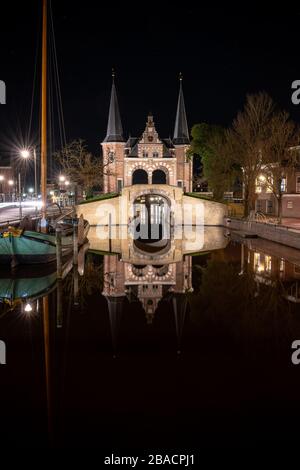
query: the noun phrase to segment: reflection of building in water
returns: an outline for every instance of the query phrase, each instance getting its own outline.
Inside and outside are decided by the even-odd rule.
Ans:
[[[111,317],[116,315],[116,308],[120,311],[123,307],[123,301],[127,295],[129,302],[140,300],[146,315],[147,321],[151,323],[160,301],[170,295],[179,301],[180,293],[184,296],[192,287],[192,260],[191,256],[186,256],[183,260],[176,263],[161,265],[133,265],[129,263],[120,261],[118,255],[106,255],[104,258],[104,285],[103,294],[107,299]]]
[[[297,264],[293,263],[282,257],[276,256],[272,253],[272,246],[271,244],[268,252],[258,245],[262,245],[261,240],[257,242],[251,241],[251,249],[241,244],[241,250],[242,270],[244,269],[243,264],[247,263],[251,270],[255,275],[255,279],[258,283],[272,286],[276,281],[280,281],[286,293],[286,298],[290,301],[297,303],[300,303],[300,259],[294,259]],[[284,246],[282,249],[286,249]]]

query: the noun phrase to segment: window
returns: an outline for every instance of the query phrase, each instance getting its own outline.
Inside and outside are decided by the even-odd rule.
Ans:
[[[260,272],[264,271],[264,257],[259,253],[255,252],[254,255],[254,270],[259,273]]]
[[[148,152],[144,151],[143,152],[143,158],[148,158]]]
[[[272,214],[273,212],[273,201],[271,200],[267,200],[267,206],[266,208],[267,214]]]
[[[120,193],[122,191],[123,185],[123,181],[122,179],[118,179],[117,182],[117,191]]]
[[[272,189],[274,184],[274,180],[272,176],[270,175],[268,175],[268,177],[266,181],[266,192],[268,193],[272,193]]]
[[[109,151],[108,156],[108,161],[109,163],[113,163],[115,160],[115,152],[111,151]]]
[[[260,212],[263,211],[263,204],[264,200],[258,199],[256,202],[256,211]]]
[[[300,275],[300,266],[294,265],[294,273],[298,275]]]
[[[293,209],[293,201],[288,201],[287,204],[287,209]]]
[[[296,192],[299,193],[300,191],[300,176],[296,176]]]
[[[153,152],[153,158],[159,158],[159,153],[157,152]]]
[[[265,259],[265,271],[269,273],[269,274],[271,273],[272,265],[272,261],[271,256],[267,256],[266,254]]]
[[[257,178],[255,184],[255,192],[257,193],[261,193],[262,191],[262,182],[264,181],[260,180],[263,178],[261,177],[262,178]]]
[[[177,186],[181,188],[182,188],[183,184],[184,183],[180,180],[177,181]]]
[[[284,273],[285,266],[285,262],[284,259],[281,258],[280,261],[279,269],[280,273],[281,278],[282,277]]]
[[[281,192],[286,192],[287,188],[287,181],[286,177],[282,177],[280,187]]]

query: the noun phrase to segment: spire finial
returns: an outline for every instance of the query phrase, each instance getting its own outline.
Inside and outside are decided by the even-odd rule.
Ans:
[[[189,145],[189,134],[186,115],[184,100],[183,93],[182,81],[183,77],[181,72],[179,75],[180,86],[179,87],[179,93],[176,116],[174,133],[173,142],[176,145]]]
[[[116,90],[114,78],[115,78],[115,71],[112,67],[112,79],[111,96],[110,100],[109,113],[107,130],[107,134],[105,138],[104,142],[124,142],[123,136],[123,132],[118,103]]]

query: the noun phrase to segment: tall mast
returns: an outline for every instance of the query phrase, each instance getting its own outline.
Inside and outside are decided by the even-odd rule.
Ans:
[[[46,214],[47,192],[47,0],[43,0],[43,17],[42,40],[42,100],[41,123],[41,187],[42,207],[41,216],[42,214],[41,227],[42,231],[45,232],[46,230]]]

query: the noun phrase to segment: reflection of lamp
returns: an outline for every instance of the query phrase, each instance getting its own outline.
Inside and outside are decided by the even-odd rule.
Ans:
[[[30,303],[26,303],[25,308],[24,306],[24,311],[27,313],[31,313],[33,309],[32,305]]]

